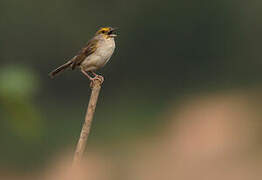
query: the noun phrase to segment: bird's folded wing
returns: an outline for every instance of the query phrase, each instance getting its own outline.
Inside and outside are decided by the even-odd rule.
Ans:
[[[77,55],[73,58],[72,58],[71,62],[72,60],[72,64],[71,66],[73,70],[76,66],[78,66],[82,63],[84,59],[93,53],[94,53],[97,48],[97,44],[98,40],[96,39],[91,39],[84,48],[81,49]]]

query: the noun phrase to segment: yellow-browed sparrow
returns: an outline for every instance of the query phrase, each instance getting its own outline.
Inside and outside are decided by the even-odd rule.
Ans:
[[[101,68],[108,62],[112,55],[114,51],[115,47],[115,43],[114,39],[117,35],[115,34],[116,28],[108,27],[103,27],[98,30],[95,35],[87,44],[84,48],[82,48],[78,54],[66,63],[62,65],[53,71],[49,74],[52,78],[58,74],[59,73],[70,67],[72,69],[76,69],[74,68],[79,67],[82,73],[92,81],[97,78],[103,81],[103,77],[99,75],[97,75],[94,71]],[[91,77],[87,72],[91,72],[95,77]]]

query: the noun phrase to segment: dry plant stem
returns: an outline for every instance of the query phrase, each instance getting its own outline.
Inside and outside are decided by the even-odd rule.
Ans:
[[[85,149],[87,140],[90,132],[92,121],[96,106],[98,98],[102,83],[101,79],[97,78],[93,80],[90,85],[92,90],[91,95],[89,101],[88,107],[85,118],[85,121],[82,127],[82,129],[78,142],[75,152],[73,160],[73,166],[77,165],[81,160],[83,156]]]

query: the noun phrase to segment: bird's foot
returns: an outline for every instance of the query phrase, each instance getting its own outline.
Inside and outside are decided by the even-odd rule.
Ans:
[[[92,77],[86,72],[87,71],[81,70],[84,75],[91,81],[90,86],[92,89],[94,86],[96,81],[99,81],[100,85],[104,82],[104,77],[100,75],[96,74],[93,72],[91,73],[95,76],[93,77]]]
[[[104,77],[100,75],[96,75],[95,78],[98,78],[100,80],[101,84],[104,82]]]
[[[95,77],[90,78],[91,83],[90,86],[93,87],[94,87],[95,81],[97,81],[98,80],[100,84],[101,85],[104,81],[104,77],[100,75],[95,75]]]
[[[91,72],[94,76],[94,78],[99,78],[101,83],[102,84],[104,80],[104,77],[95,73],[96,72],[92,71]]]
[[[101,84],[104,82],[104,77],[100,75],[96,75],[96,76],[89,79],[92,81],[99,80]]]

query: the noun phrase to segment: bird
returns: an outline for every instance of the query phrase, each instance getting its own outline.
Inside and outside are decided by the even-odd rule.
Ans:
[[[78,52],[76,56],[75,56],[64,64],[60,66],[48,74],[52,78],[69,68],[73,70],[78,67],[82,73],[91,81],[93,81],[97,79],[103,82],[104,80],[103,76],[96,74],[95,71],[105,66],[110,59],[114,52],[115,48],[115,37],[118,35],[115,33],[118,28],[106,27],[101,27],[103,28],[99,28],[92,39],[88,41],[86,45]],[[91,76],[87,73],[91,73],[95,76],[93,77]]]

